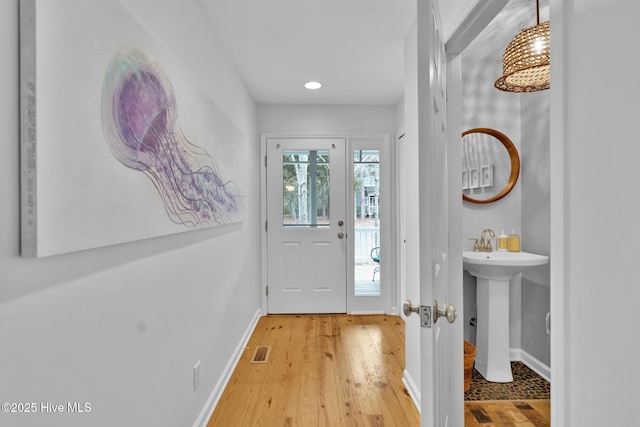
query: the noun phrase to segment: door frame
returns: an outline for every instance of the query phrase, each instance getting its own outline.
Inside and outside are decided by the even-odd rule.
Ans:
[[[550,310],[553,325],[551,332],[551,425],[568,425],[569,415],[564,409],[567,398],[566,371],[565,366],[567,362],[565,345],[566,315],[569,309],[564,287],[566,272],[565,266],[566,252],[566,224],[569,216],[565,207],[565,196],[568,191],[565,170],[568,156],[563,142],[567,126],[564,119],[565,111],[564,78],[565,73],[564,48],[564,23],[567,7],[564,2],[550,2],[550,19],[553,23],[553,34],[551,38],[551,52],[553,89],[550,94],[550,114],[551,128],[550,141],[551,149],[550,154],[551,202],[550,223],[551,221],[550,242],[551,259],[550,270],[551,303]],[[451,32],[446,41],[448,64],[453,74],[448,70],[447,92],[449,97],[448,110],[449,129],[452,137],[456,136],[454,127],[459,124],[461,109],[456,103],[461,100],[460,62],[460,54],[466,47],[506,4],[509,0],[494,0],[490,2],[471,0],[457,18]],[[452,411],[463,422],[463,407]],[[452,379],[457,373],[452,369]]]
[[[261,309],[264,314],[268,314],[268,297],[267,292],[268,280],[268,235],[266,226],[267,216],[267,140],[274,138],[299,138],[303,139],[312,138],[336,138],[345,139],[346,145],[347,164],[345,169],[347,188],[346,207],[347,215],[345,221],[348,240],[353,230],[354,222],[351,214],[353,210],[353,200],[349,196],[353,191],[353,184],[349,172],[352,168],[349,153],[351,149],[351,141],[378,140],[384,146],[381,152],[381,165],[384,161],[388,165],[385,172],[381,172],[381,192],[390,196],[390,201],[381,205],[382,215],[387,217],[386,226],[381,228],[381,252],[390,253],[395,249],[391,243],[396,239],[396,229],[391,225],[395,222],[396,210],[391,208],[391,204],[395,201],[391,188],[395,171],[395,165],[392,160],[390,135],[385,133],[305,133],[270,132],[260,134],[260,215],[261,241]],[[394,280],[396,270],[395,257],[388,257],[384,269],[381,269],[381,283],[386,282],[388,291],[387,298],[383,301],[384,310],[375,312],[399,315],[398,287]],[[347,240],[347,294],[353,291],[353,244]],[[346,294],[347,314],[359,314],[372,313],[371,311],[359,310],[354,311],[353,300]]]
[[[565,118],[565,96],[564,81],[566,77],[564,48],[565,42],[564,24],[567,15],[571,15],[572,8],[563,1],[550,1],[550,20],[553,24],[551,43],[551,79],[553,83],[553,89],[550,94],[550,180],[551,184],[550,219],[550,314],[552,321],[550,350],[551,374],[551,426],[570,425],[569,419],[570,415],[565,409],[565,404],[568,400],[568,390],[565,367],[570,363],[565,351],[567,317],[570,312],[569,298],[565,298],[565,286],[568,269],[565,269],[565,262],[569,259],[565,243],[569,241],[568,231],[569,227],[564,225],[570,221],[569,211],[566,207],[566,196],[569,192],[568,181],[565,177],[569,158],[568,147],[564,142],[569,126]]]

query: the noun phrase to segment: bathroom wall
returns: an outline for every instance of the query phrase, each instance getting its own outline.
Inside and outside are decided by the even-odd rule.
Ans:
[[[521,173],[522,189],[522,250],[550,256],[550,130],[549,91],[542,91],[521,96],[521,113],[522,135],[521,151],[523,160]],[[522,275],[522,288],[521,311],[522,315],[521,334],[521,348],[530,355],[547,366],[550,367],[550,337],[546,329],[546,315],[550,310],[550,264],[526,271]]]
[[[229,142],[226,149],[235,151],[241,165],[234,177],[245,197],[246,215],[243,223],[40,259],[20,258],[19,88],[19,37],[18,0],[0,2],[0,54],[3,58],[0,79],[0,259],[0,401],[62,404],[90,402],[92,412],[81,414],[58,413],[14,414],[0,413],[0,426],[95,426],[191,426],[198,417],[260,307],[259,155],[254,104],[215,34],[199,0],[156,0],[150,10],[148,0],[124,0],[120,2],[168,49],[172,49],[205,92],[243,134],[241,139]],[[201,360],[200,387],[194,393],[193,368]],[[182,104],[181,114],[188,114],[188,108]]]
[[[512,140],[519,152],[521,161],[521,170],[518,182],[510,194],[501,200],[487,205],[480,205],[464,202],[463,217],[465,238],[478,238],[482,229],[491,228],[498,233],[502,229],[509,234],[513,228],[521,235],[522,251],[549,255],[550,215],[549,141],[550,137],[549,104],[549,91],[524,95],[500,92],[493,87],[494,80],[502,73],[501,61],[475,60],[463,56],[463,130],[475,127],[489,127],[502,131]],[[546,314],[550,311],[549,264],[515,277],[511,280],[510,297],[510,348],[521,349],[548,367],[550,363],[550,338],[546,331]],[[464,307],[474,307],[476,299],[475,278],[464,272]],[[475,328],[469,326],[469,319],[475,315],[472,309],[465,309],[465,338],[475,343]],[[467,240],[464,244],[466,249],[471,249],[471,242]]]
[[[462,54],[462,130],[480,127],[486,127],[499,130],[510,138],[522,156],[521,147],[520,95],[502,92],[494,88],[493,83],[502,73],[502,65],[500,61],[471,59]],[[469,238],[478,238],[484,229],[489,228],[498,233],[503,229],[508,234],[514,229],[520,234],[522,233],[521,215],[522,211],[522,186],[520,178],[512,191],[501,200],[488,204],[477,204],[463,201],[463,249],[473,249],[473,243]],[[510,297],[510,348],[520,348],[521,298],[520,277],[514,277],[511,282]],[[470,319],[475,316],[476,295],[475,278],[465,271],[463,280],[464,286],[464,335],[466,340],[475,343],[475,328],[469,325]]]

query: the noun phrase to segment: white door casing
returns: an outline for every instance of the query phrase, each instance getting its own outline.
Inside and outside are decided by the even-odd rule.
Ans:
[[[346,268],[347,262],[346,245],[345,206],[345,139],[337,138],[266,138],[267,161],[266,198],[267,257],[268,313],[346,313]],[[303,224],[286,223],[284,219],[284,195],[288,190],[283,184],[283,156],[284,152],[311,153],[307,160],[304,175],[317,164],[313,156],[324,161],[328,158],[329,172],[329,186],[328,221],[314,221],[309,218],[298,218]],[[308,191],[308,187],[304,179],[299,180],[300,191]],[[306,211],[313,211],[310,206]],[[321,156],[317,153],[327,153]]]
[[[407,228],[406,208],[407,204],[406,159],[407,152],[406,145],[406,140],[403,133],[397,140],[397,181],[396,186],[398,193],[397,204],[398,202],[397,213],[397,226],[396,237],[398,241],[397,247],[399,251],[397,255],[398,271],[397,277],[399,290],[399,297],[398,304],[406,300],[406,288]]]

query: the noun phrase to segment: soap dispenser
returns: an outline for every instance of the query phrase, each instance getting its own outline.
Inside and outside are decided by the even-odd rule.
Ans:
[[[514,229],[510,235],[508,237],[508,251],[513,252],[520,252],[520,236],[516,233]]]
[[[497,250],[502,251],[507,251],[508,249],[508,236],[505,234],[503,228],[498,236],[497,242],[498,242],[497,246]]]

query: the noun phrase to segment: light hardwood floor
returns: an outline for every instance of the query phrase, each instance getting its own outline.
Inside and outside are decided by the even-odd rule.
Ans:
[[[529,400],[527,401],[487,401],[465,402],[465,427],[500,427],[504,426],[525,427],[550,427],[550,400]]]
[[[405,362],[404,323],[400,317],[383,315],[365,316],[331,315],[279,316],[270,315],[261,318],[207,426],[212,427],[267,426],[395,426],[408,427],[420,425],[420,416],[401,380]],[[536,401],[486,401],[465,403],[465,427],[544,427],[550,425],[550,405],[548,400]],[[250,363],[258,346],[271,346],[267,363],[259,364]]]
[[[229,426],[420,426],[419,415],[401,380],[404,367],[404,322],[400,317],[381,315],[369,316],[323,315],[287,316],[266,316],[261,318],[236,369],[207,426]],[[272,346],[268,361],[264,364],[250,364],[256,346]]]

